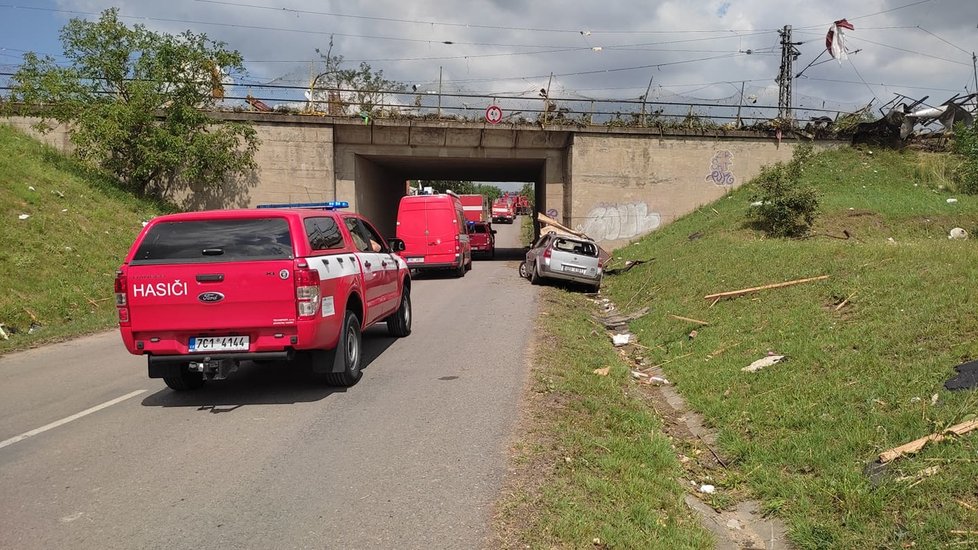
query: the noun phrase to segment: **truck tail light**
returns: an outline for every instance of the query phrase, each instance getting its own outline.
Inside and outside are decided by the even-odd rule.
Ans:
[[[544,264],[549,267],[551,262],[552,251],[551,248],[547,247],[544,251],[543,256],[544,260]]]
[[[294,276],[298,317],[307,319],[314,317],[318,310],[321,298],[320,283],[319,272],[301,264],[295,271]]]
[[[114,288],[119,324],[123,326],[128,326],[130,322],[127,295],[127,278],[123,271],[119,270],[114,283]]]

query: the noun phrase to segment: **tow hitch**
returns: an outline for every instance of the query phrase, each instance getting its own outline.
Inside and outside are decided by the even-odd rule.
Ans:
[[[219,360],[206,360],[202,362],[189,362],[189,370],[202,373],[206,380],[225,380],[229,374],[238,370],[238,362],[232,359],[223,359]]]

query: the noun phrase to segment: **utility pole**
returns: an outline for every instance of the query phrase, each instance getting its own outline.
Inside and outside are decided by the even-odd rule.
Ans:
[[[648,97],[649,92],[650,94],[651,87],[653,80],[654,74],[650,79],[647,89],[645,93],[642,97],[643,101],[641,111],[641,126],[645,127],[646,121],[646,104]]]
[[[437,116],[440,120],[442,112],[441,110],[442,92],[442,68],[440,65],[439,70],[439,80],[438,97]]]
[[[974,51],[972,55],[973,62],[973,66],[975,82],[975,88],[973,91],[978,94],[978,57]],[[974,102],[976,106],[976,110],[978,110],[978,96],[974,97]]]
[[[738,130],[741,126],[741,111],[743,104],[744,98],[745,80],[742,83],[740,94],[740,100],[739,100],[737,113],[735,121],[735,126]]]
[[[545,102],[544,109],[543,124],[547,123],[549,111],[550,103],[550,88],[552,83],[553,75],[552,71],[549,78],[547,87],[545,91],[544,98]]]
[[[793,79],[792,64],[795,59],[801,54],[795,47],[796,43],[791,42],[791,33],[792,27],[786,24],[779,34],[781,38],[782,56],[781,66],[779,75],[776,81],[779,85],[779,110],[778,117],[784,121],[793,121],[792,109],[791,88]]]

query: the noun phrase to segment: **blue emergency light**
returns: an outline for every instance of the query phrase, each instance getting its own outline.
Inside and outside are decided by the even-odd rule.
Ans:
[[[293,208],[316,209],[332,210],[349,207],[349,203],[345,201],[329,201],[325,202],[301,203],[287,203],[261,204],[257,205],[257,208]]]

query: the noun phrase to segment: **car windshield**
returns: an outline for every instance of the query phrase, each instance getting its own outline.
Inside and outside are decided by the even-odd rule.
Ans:
[[[597,256],[597,249],[594,243],[590,242],[574,240],[562,238],[558,238],[554,240],[553,247],[554,249],[568,252],[575,254],[593,257]]]

